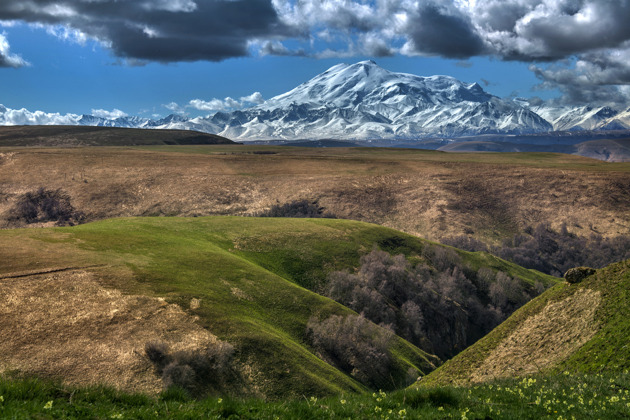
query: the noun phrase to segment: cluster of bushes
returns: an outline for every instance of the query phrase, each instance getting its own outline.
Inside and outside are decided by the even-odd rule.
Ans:
[[[391,388],[390,367],[392,359],[389,350],[390,344],[394,336],[392,331],[380,327],[369,321],[363,316],[350,315],[346,317],[335,315],[321,321],[316,318],[311,318],[308,323],[306,332],[308,340],[311,344],[327,362],[347,373],[365,385],[374,389]]]
[[[234,348],[228,343],[217,340],[214,344],[203,349],[179,351],[172,353],[166,343],[160,342],[148,342],[145,346],[145,354],[154,365],[157,371],[161,376],[165,390],[175,386],[183,389],[193,396],[201,396],[218,390],[233,376],[232,363]]]
[[[51,190],[40,187],[37,191],[24,193],[20,196],[15,204],[9,211],[7,219],[11,223],[24,223],[28,224],[53,221],[57,222],[58,225],[72,225],[76,223],[80,223],[84,218],[83,213],[75,209],[71,202],[70,196],[66,192],[61,189]]]
[[[545,289],[541,284],[532,287],[518,278],[514,279],[501,272],[496,273],[486,268],[475,271],[463,266],[460,257],[453,251],[444,247],[426,246],[422,255],[431,265],[421,263],[413,267],[403,255],[392,256],[386,252],[376,249],[361,258],[361,265],[357,272],[338,271],[329,274],[323,293],[359,313],[370,321],[390,329],[419,347],[444,359],[449,358],[470,345],[487,333],[515,310]]]
[[[274,205],[267,211],[258,214],[259,217],[280,217],[303,218],[335,218],[334,215],[326,213],[324,207],[320,206],[317,200],[313,201],[305,200],[297,200],[287,203]]]
[[[523,234],[519,234],[503,242],[501,246],[489,247],[483,243],[467,236],[461,236],[445,239],[444,243],[463,249],[471,251],[484,251],[492,253],[527,268],[535,269],[545,273],[559,277],[570,268],[578,266],[589,266],[597,268],[601,268],[610,264],[630,258],[630,236],[622,235],[611,238],[605,238],[598,234],[594,234],[589,237],[578,236],[568,231],[566,225],[562,225],[559,231],[553,230],[549,224],[543,223],[534,228],[528,227]]]

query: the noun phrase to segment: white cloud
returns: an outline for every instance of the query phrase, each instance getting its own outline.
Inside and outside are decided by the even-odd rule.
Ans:
[[[0,125],[75,125],[80,118],[80,116],[73,114],[67,114],[63,115],[58,113],[48,113],[41,111],[34,111],[32,112],[26,109],[13,109],[0,105]]]
[[[92,109],[91,112],[92,115],[98,117],[108,119],[114,119],[126,117],[128,116],[128,114],[118,109],[114,109],[111,111],[106,110],[102,109]]]
[[[175,113],[179,114],[184,113],[184,107],[182,107],[178,104],[175,102],[170,102],[170,103],[162,105],[164,107],[174,113]]]
[[[251,95],[243,97],[240,98],[241,103],[245,104],[249,103],[254,104],[260,104],[264,102],[264,98],[260,92],[255,92],[251,94]]]
[[[0,67],[10,67],[17,68],[27,66],[31,65],[20,56],[15,54],[12,54],[10,50],[10,46],[5,33],[0,34]]]
[[[242,97],[238,101],[230,97],[226,97],[225,99],[220,99],[214,98],[208,101],[200,99],[194,99],[189,102],[187,106],[202,111],[210,112],[227,111],[240,109],[257,104],[261,104],[265,101],[260,92],[255,92],[250,95]]]

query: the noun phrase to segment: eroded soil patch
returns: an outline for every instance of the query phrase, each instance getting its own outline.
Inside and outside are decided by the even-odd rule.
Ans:
[[[179,306],[167,303],[163,299],[143,296],[123,295],[119,290],[101,287],[95,274],[80,270],[0,279],[0,321],[4,338],[0,341],[0,371],[13,370],[44,377],[63,378],[65,382],[77,385],[104,384],[127,390],[153,393],[162,390],[162,381],[144,354],[144,347],[147,342],[158,340],[165,342],[174,350],[193,349],[205,347],[217,338],[196,323],[196,319],[182,310]]]

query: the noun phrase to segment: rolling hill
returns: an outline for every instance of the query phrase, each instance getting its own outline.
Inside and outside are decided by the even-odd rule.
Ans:
[[[325,281],[327,271],[357,268],[359,259],[377,244],[390,253],[404,253],[409,258],[419,259],[428,242],[384,227],[346,220],[221,217],[188,218],[117,218],[73,227],[0,230],[0,294],[0,310],[4,325],[5,338],[0,345],[3,356],[0,369],[59,379],[76,384],[108,384],[127,390],[154,392],[161,390],[160,376],[143,352],[147,343],[163,342],[175,351],[192,352],[224,342],[234,347],[234,376],[221,391],[270,398],[355,392],[366,389],[350,372],[346,373],[321,359],[305,335],[309,319],[353,315],[349,309],[309,290]],[[403,387],[412,375],[424,375],[433,369],[440,361],[395,335],[387,346],[392,362],[381,388]],[[518,275],[526,284],[553,284],[555,279],[484,254],[460,252],[461,257],[471,268],[485,266],[512,276]]]

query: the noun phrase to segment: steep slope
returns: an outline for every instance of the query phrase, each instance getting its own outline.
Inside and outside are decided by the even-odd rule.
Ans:
[[[426,377],[422,384],[459,384],[540,373],[556,373],[566,371],[578,373],[592,373],[604,371],[619,372],[630,368],[626,347],[630,337],[630,324],[628,314],[630,309],[630,259],[605,267],[578,284],[560,283],[517,311],[506,321],[481,340]]]
[[[0,230],[0,281],[3,296],[0,314],[9,333],[0,345],[3,356],[0,370],[16,369],[29,374],[60,377],[75,383],[103,382],[127,389],[154,391],[161,385],[143,351],[146,342],[165,341],[174,349],[195,349],[219,339],[234,346],[239,380],[231,384],[240,393],[271,397],[313,395],[359,391],[365,389],[355,378],[322,361],[306,339],[306,325],[313,315],[321,320],[334,315],[348,316],[354,312],[309,290],[324,279],[328,271],[357,267],[359,257],[378,244],[390,252],[420,255],[426,242],[393,230],[369,224],[339,220],[212,217],[206,218],[157,218],[117,219],[66,228]],[[411,374],[427,374],[438,360],[396,336],[388,345],[393,359],[383,388],[405,386]],[[555,281],[551,278],[486,255],[461,253],[469,264],[520,276],[526,283]]]

